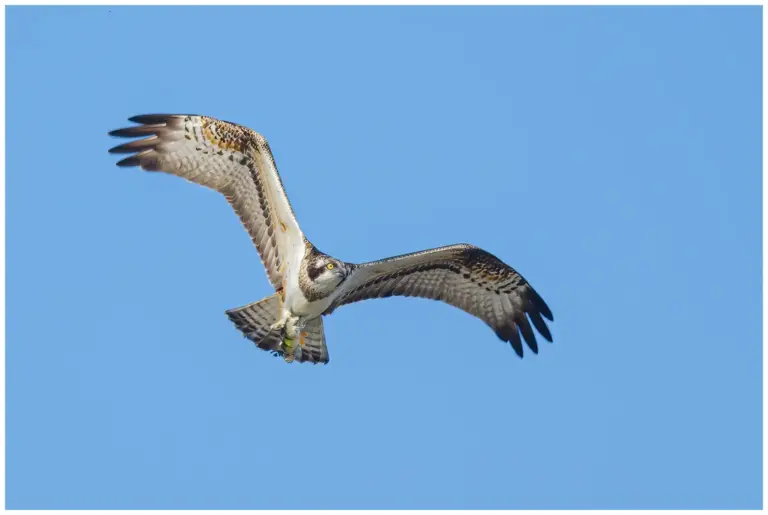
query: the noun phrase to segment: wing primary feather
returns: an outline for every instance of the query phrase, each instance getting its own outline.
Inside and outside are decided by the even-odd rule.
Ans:
[[[167,126],[164,124],[154,124],[150,125],[143,125],[132,127],[113,130],[108,133],[108,136],[128,138],[156,134]]]
[[[522,313],[516,322],[526,342],[531,349],[535,353],[533,354],[538,354],[538,347],[535,335],[524,313]]]
[[[551,333],[549,329],[539,313],[535,311],[528,312],[528,314],[533,324],[537,330],[545,339],[551,343],[553,340]]]
[[[546,318],[551,321],[553,321],[553,315],[550,309],[546,303],[538,293],[528,284],[528,292],[530,300],[537,310]]]
[[[126,158],[116,163],[118,167],[126,167],[141,166],[141,154],[137,154]]]
[[[523,357],[523,348],[519,332],[513,322],[512,325],[504,326],[496,331],[497,336],[502,340],[510,343],[517,355],[521,358]]]
[[[552,336],[549,329],[546,324],[541,317],[538,311],[529,311],[528,314],[533,324],[537,330],[547,341],[551,342],[553,341]]]
[[[139,115],[129,118],[129,121],[136,123],[147,124],[158,124],[165,123],[171,119],[180,117],[180,115],[158,114],[147,114],[143,115]]]
[[[133,141],[116,146],[110,149],[109,152],[114,154],[139,152],[153,148],[160,142],[156,135],[152,137],[140,140]]]

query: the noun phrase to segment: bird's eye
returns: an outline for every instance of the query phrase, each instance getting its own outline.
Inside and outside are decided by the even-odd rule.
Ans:
[[[333,263],[328,263],[326,266],[327,269],[329,270],[333,270],[335,266]]]

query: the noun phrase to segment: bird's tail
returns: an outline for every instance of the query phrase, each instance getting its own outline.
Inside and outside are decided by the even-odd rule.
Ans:
[[[288,362],[295,360],[301,362],[328,363],[329,359],[325,338],[322,318],[318,317],[308,321],[297,339],[286,343],[291,342],[293,347],[289,350],[283,347],[283,337],[280,330],[271,330],[270,326],[278,320],[282,307],[281,295],[277,293],[258,301],[245,306],[225,311],[229,318],[244,335],[262,349],[283,357]]]

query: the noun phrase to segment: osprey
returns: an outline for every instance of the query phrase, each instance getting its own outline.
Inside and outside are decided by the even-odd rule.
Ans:
[[[443,301],[483,320],[502,341],[509,342],[519,357],[523,356],[522,337],[533,352],[538,353],[536,337],[529,321],[546,340],[553,341],[543,317],[553,321],[553,315],[545,302],[521,275],[492,254],[472,245],[460,244],[426,250],[361,264],[347,263],[321,252],[302,233],[284,189],[269,144],[259,133],[239,125],[205,116],[153,114],[129,118],[138,125],[109,132],[112,137],[142,138],[111,148],[110,153],[133,154],[117,163],[121,167],[138,166],[147,171],[165,172],[217,191],[225,196],[239,217],[257,249],[275,293],[257,302],[225,312],[237,328],[260,348],[281,356],[287,361],[327,363],[329,359],[322,319],[340,306],[358,301],[395,295],[419,297]]]

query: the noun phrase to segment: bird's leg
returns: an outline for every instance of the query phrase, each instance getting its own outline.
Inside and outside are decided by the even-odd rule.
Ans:
[[[287,323],[290,318],[290,312],[286,310],[282,314],[280,319],[270,326],[270,330],[276,330],[283,331]]]
[[[288,355],[290,357],[290,361],[293,361],[294,347],[295,340],[299,337],[300,331],[303,326],[300,317],[295,317],[287,316],[282,328],[282,333],[283,337],[281,346],[285,355],[287,361],[289,361]]]
[[[284,310],[280,318],[270,326],[270,333],[273,331],[279,331],[281,342],[279,349],[283,354],[285,361],[289,363],[293,361],[293,339],[290,338],[288,334],[288,325],[292,317],[289,310]]]

